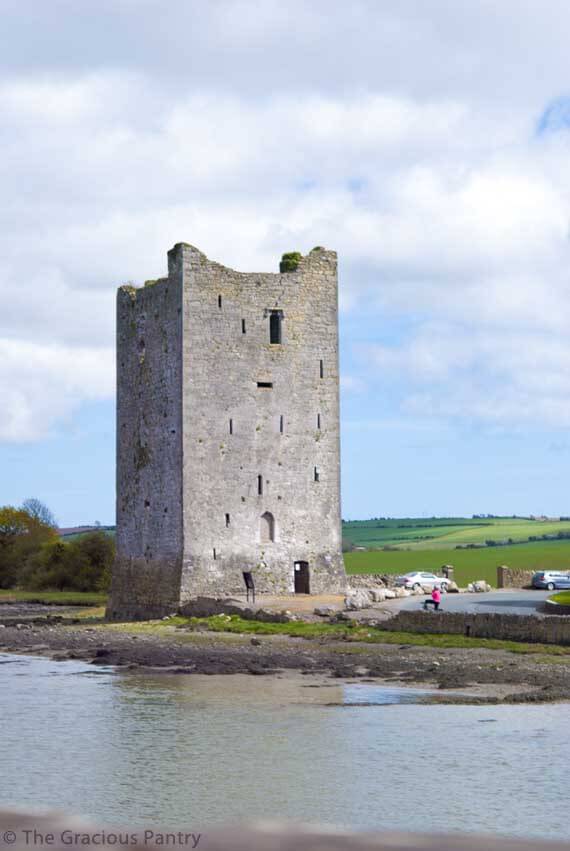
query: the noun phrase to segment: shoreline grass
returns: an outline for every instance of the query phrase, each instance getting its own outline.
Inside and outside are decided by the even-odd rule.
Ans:
[[[25,591],[14,589],[0,589],[0,603],[10,604],[21,603],[32,603],[49,605],[98,607],[106,605],[107,599],[107,593],[66,591]]]
[[[347,642],[347,649],[352,645],[405,645],[446,649],[477,649],[500,650],[518,654],[548,657],[567,657],[570,663],[570,647],[563,646],[480,638],[473,638],[455,634],[432,634],[388,631],[355,622],[337,623],[311,623],[300,621],[285,623],[266,622],[244,619],[237,615],[215,615],[203,618],[194,618],[175,616],[163,621],[109,625],[111,629],[126,632],[130,631],[158,635],[171,636],[178,631],[181,638],[205,632],[226,633],[246,636],[275,636],[303,638],[310,640],[338,641]]]

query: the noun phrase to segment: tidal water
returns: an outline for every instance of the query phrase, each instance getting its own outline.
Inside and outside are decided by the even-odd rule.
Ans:
[[[56,662],[36,657],[0,655],[0,805],[55,807],[111,825],[154,826],[195,826],[246,818],[283,818],[357,828],[441,831],[473,831],[568,839],[568,769],[570,762],[570,706],[563,704],[539,706],[464,706],[420,705],[414,692],[363,684],[345,685],[328,681],[320,688],[311,677],[189,676],[126,674],[77,662]]]

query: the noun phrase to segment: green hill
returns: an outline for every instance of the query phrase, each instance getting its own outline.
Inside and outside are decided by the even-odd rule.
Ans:
[[[544,521],[513,517],[491,518],[401,518],[343,522],[343,539],[355,546],[363,546],[369,549],[381,549],[386,546],[412,550],[438,549],[454,549],[459,546],[473,544],[485,545],[488,541],[500,544],[527,542],[531,539],[554,539],[570,536],[570,520],[548,520]]]

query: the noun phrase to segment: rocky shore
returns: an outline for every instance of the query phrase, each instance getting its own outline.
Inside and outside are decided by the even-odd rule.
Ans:
[[[270,675],[282,671],[296,671],[308,676],[316,674],[345,679],[378,680],[388,683],[434,687],[443,702],[511,702],[515,703],[570,700],[570,655],[528,654],[482,648],[444,648],[406,644],[355,643],[334,638],[307,639],[282,636],[251,637],[246,635],[181,630],[164,623],[152,632],[139,624],[124,625],[70,623],[49,612],[33,617],[28,610],[26,620],[5,619],[0,629],[0,652],[46,655],[58,660],[79,659],[95,665],[111,665],[127,671],[144,669],[179,674],[233,674]],[[449,692],[461,692],[461,697]]]

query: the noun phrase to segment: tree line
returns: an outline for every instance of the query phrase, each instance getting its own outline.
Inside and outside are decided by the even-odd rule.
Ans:
[[[25,500],[21,507],[7,506],[0,507],[0,589],[19,588],[25,590],[62,590],[96,592],[108,591],[115,550],[114,539],[100,531],[90,532],[68,542],[61,540],[57,530],[57,523],[49,508],[36,498]]]

